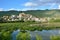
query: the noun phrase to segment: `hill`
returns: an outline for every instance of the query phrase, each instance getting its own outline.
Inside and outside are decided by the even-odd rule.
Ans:
[[[13,15],[18,15],[20,13],[24,12],[24,13],[33,15],[39,17],[60,17],[60,10],[34,10],[22,11],[11,10],[9,11],[0,11],[0,17],[5,15],[9,15],[8,16],[15,14]]]

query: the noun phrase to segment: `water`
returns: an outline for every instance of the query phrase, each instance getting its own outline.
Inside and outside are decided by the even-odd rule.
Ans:
[[[41,36],[43,40],[50,40],[50,36],[53,35],[60,35],[60,30],[54,29],[56,30],[48,30],[36,31],[38,30],[34,31],[27,31],[29,32],[31,36],[31,40],[37,40],[35,39],[36,35],[37,34]],[[12,34],[12,38],[14,39],[11,40],[16,40],[16,36],[20,31],[18,29],[16,32],[15,30]]]
[[[50,36],[53,35],[60,35],[60,30],[45,30],[41,31],[37,31],[31,32],[30,33],[32,37],[32,40],[34,39],[35,40],[35,38],[36,34],[40,35],[43,39],[44,40],[50,40]]]
[[[16,40],[16,36],[20,31],[21,30],[17,30],[13,32],[12,35],[12,40]]]

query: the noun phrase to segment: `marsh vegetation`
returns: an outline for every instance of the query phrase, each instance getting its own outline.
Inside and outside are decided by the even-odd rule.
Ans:
[[[59,23],[60,24],[59,22],[56,22],[52,23],[54,22],[50,23],[46,23],[34,22],[11,22],[13,23],[9,22],[11,23],[0,23],[0,40],[12,40],[12,36],[11,38],[12,31],[13,32],[19,29],[21,32],[17,34],[16,39],[17,40],[31,40],[31,36],[30,38],[31,35],[30,34],[26,32],[26,30],[31,31],[33,31],[38,30],[36,31],[48,30],[59,29],[60,27]],[[42,40],[43,38],[37,34],[36,36],[36,40]],[[53,36],[53,38],[52,38],[51,36],[51,40],[55,40],[53,39],[54,38],[56,38],[57,37],[57,38],[58,40],[59,35],[58,38],[57,35],[56,37]],[[28,36],[27,37],[27,35],[28,35]]]

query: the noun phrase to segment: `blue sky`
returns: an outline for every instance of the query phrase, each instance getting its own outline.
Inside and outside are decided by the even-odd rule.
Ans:
[[[43,9],[41,10],[48,9],[60,9],[60,0],[0,0],[0,11],[5,10],[32,10]]]

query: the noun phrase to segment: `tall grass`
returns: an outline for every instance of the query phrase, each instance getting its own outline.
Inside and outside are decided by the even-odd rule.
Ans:
[[[50,39],[53,40],[60,40],[60,36],[59,35],[57,36],[50,36]]]
[[[36,35],[36,40],[42,40],[42,37],[38,35]]]
[[[16,40],[31,40],[30,35],[29,33],[24,33],[20,32],[16,37]]]
[[[33,22],[22,22],[18,23],[0,23],[0,31],[5,30],[5,31],[9,31],[13,32],[15,30],[19,30],[17,29],[24,30],[34,31],[37,30],[39,31],[44,30],[48,30],[53,29],[60,28],[60,23],[48,23],[50,24],[46,23],[45,24],[43,23],[44,24]],[[34,24],[35,24],[35,25],[34,26]],[[32,26],[31,27],[31,25],[32,25]]]
[[[0,40],[11,40],[12,39],[11,34],[9,31],[5,32],[6,31],[2,31],[1,33],[0,31]]]

